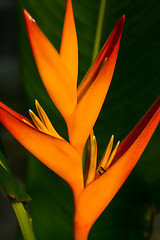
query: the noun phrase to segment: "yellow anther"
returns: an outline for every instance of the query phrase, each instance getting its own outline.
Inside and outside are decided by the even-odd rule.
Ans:
[[[114,138],[114,135],[112,135],[110,140],[107,146],[104,154],[98,166],[97,171],[100,175],[103,173],[104,173],[106,164],[107,164],[108,160],[112,150]],[[104,172],[103,170],[104,168]]]
[[[120,143],[120,141],[118,141],[109,159],[108,160],[108,161],[104,168],[105,170],[105,171],[109,168],[116,153],[118,147]]]
[[[96,177],[98,177],[98,175],[102,175],[103,173],[107,171],[107,170],[110,166],[116,153],[118,147],[120,143],[120,141],[118,141],[113,151],[112,150],[113,144],[114,136],[115,135],[112,135],[109,143],[106,149],[101,161],[100,162],[98,166],[97,171]],[[111,154],[111,150],[112,152]]]
[[[102,167],[100,167],[98,171],[97,169],[97,173],[100,175],[102,175],[106,170]]]
[[[96,138],[94,134],[93,129],[89,137],[88,142],[88,150],[87,159],[86,174],[85,179],[86,177],[85,184],[86,185],[87,185],[93,181],[95,177],[97,161],[97,143]]]
[[[35,103],[37,111],[42,122],[49,131],[51,135],[52,135],[57,138],[62,139],[62,138],[57,132],[54,128],[49,119],[43,108],[41,106],[37,100],[35,100]]]
[[[34,128],[35,127],[26,120],[22,118],[22,121],[26,124]]]
[[[34,113],[33,111],[29,109],[29,113],[34,123],[39,130],[50,135],[51,135],[51,134],[45,126],[41,121]]]

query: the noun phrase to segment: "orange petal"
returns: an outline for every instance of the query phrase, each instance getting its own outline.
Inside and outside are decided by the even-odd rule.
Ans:
[[[102,175],[86,187],[81,194],[76,206],[75,219],[75,229],[81,229],[83,235],[84,235],[84,231],[88,233],[91,227],[95,221],[112,199],[115,195],[126,179],[130,173],[140,157],[149,141],[157,126],[160,120],[160,98],[152,108],[151,107],[150,113],[153,113],[148,115],[148,114],[144,117],[146,120],[144,127],[138,134],[140,135],[132,136],[134,140],[130,146],[116,162]]]
[[[72,113],[77,101],[77,87],[73,78],[68,71],[63,63],[61,58],[57,51],[42,32],[37,25],[35,21],[29,14],[26,10],[23,10],[24,17],[28,35],[37,67],[42,80],[47,91],[53,101],[58,109],[66,120],[70,115]]]
[[[82,87],[80,86],[78,93],[78,103],[71,117],[70,121],[68,125],[69,138],[72,145],[76,147],[78,150],[82,151],[90,132],[94,125],[100,111],[108,90],[113,74],[118,53],[119,46],[124,22],[124,16],[118,22],[110,37],[103,48],[99,55],[93,64],[93,65],[84,79],[82,83]]]
[[[76,198],[79,194],[83,187],[83,182],[82,165],[80,156],[77,150],[70,144],[66,141],[58,139],[46,134],[39,131],[31,127],[15,117],[5,110],[0,107],[0,121],[15,138],[29,151],[37,158],[49,168],[59,175],[61,177],[70,185]]]
[[[74,81],[75,79],[75,83],[77,86],[78,68],[78,47],[77,36],[74,18],[72,6],[72,2],[71,0],[67,0],[65,16],[61,43],[60,54],[62,58],[63,62],[68,70],[71,76],[73,76]]]
[[[41,106],[37,100],[35,100],[35,103],[37,111],[42,122],[49,131],[51,136],[61,139],[63,139],[57,132],[53,126],[44,110]]]

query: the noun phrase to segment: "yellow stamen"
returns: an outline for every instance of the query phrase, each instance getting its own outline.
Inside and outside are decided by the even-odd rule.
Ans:
[[[27,121],[28,120],[22,119],[23,122],[28,125],[34,128],[34,126]]]
[[[104,168],[105,170],[105,171],[109,168],[116,153],[118,147],[120,143],[120,141],[118,141],[109,159],[107,162],[107,163]]]
[[[29,113],[34,123],[39,130],[50,135],[51,135],[51,134],[45,126],[41,121],[34,113],[33,111],[29,109]]]
[[[107,164],[108,160],[112,150],[114,138],[114,135],[112,135],[110,140],[107,146],[104,154],[101,161],[100,162],[98,166],[97,171],[100,175],[103,173],[104,173],[106,164]]]
[[[110,166],[116,153],[118,147],[120,143],[120,141],[118,141],[113,151],[112,150],[113,144],[114,136],[115,135],[112,135],[108,145],[107,146],[107,147],[101,161],[100,162],[98,166],[97,171],[96,177],[98,177],[98,175],[102,175]],[[111,150],[112,152],[111,154]]]
[[[97,143],[96,138],[94,134],[93,129],[89,137],[88,144],[89,144],[88,151],[89,152],[87,158],[87,163],[88,165],[86,171],[86,179],[85,184],[86,186],[94,180],[96,171],[97,159]]]
[[[35,100],[35,103],[37,111],[42,122],[46,127],[49,131],[51,135],[52,135],[57,138],[62,139],[62,138],[57,132],[54,128],[49,119],[43,108],[41,106],[37,100]]]

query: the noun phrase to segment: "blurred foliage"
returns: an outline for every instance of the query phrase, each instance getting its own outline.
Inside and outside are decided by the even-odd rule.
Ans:
[[[139,0],[134,1],[130,0],[108,0],[106,7],[101,44],[102,46],[110,33],[119,17],[124,14],[126,15],[126,20],[122,37],[116,68],[110,89],[103,107],[95,126],[95,131],[98,141],[98,158],[100,158],[111,135],[115,133],[115,140],[122,140],[136,124],[146,111],[159,95],[160,89],[160,47],[159,43],[160,31],[160,20],[159,16],[160,0],[151,1]],[[152,218],[154,214],[153,208],[160,209],[160,178],[159,174],[160,170],[160,150],[159,145],[160,139],[159,134],[160,128],[159,126],[136,167],[127,180],[124,185],[110,204],[94,225],[90,233],[89,239],[106,239],[115,240],[119,239],[130,240],[134,239],[139,240],[146,239],[151,230]],[[17,0],[17,11],[19,59],[22,80],[26,96],[26,109],[29,107],[35,110],[34,103],[36,97],[49,116],[52,122],[61,135],[67,137],[67,130],[63,119],[49,98],[45,90],[41,81],[34,62],[29,43],[22,16],[22,8],[26,8],[35,19],[40,27],[57,49],[59,50],[62,29],[65,9],[66,0]],[[73,201],[71,192],[68,186],[56,175],[44,166],[36,159],[32,156],[29,156],[27,183],[27,189],[33,200],[30,205],[30,213],[33,219],[33,225],[38,240],[63,239],[73,239],[72,229]],[[89,67],[91,63],[99,6],[100,1],[73,0],[73,6],[77,30],[79,46],[79,81],[81,80]]]
[[[31,201],[31,200],[30,196],[26,193],[22,187],[16,180],[12,174],[7,158],[4,153],[4,150],[1,141],[0,142],[0,189],[7,197],[12,198],[18,201],[21,201],[27,204],[27,203]]]
[[[18,200],[16,201],[29,202],[31,199],[12,175],[12,174],[10,170],[10,166],[9,168],[8,162],[4,154],[0,150],[0,188],[4,194],[5,194],[9,197]]]

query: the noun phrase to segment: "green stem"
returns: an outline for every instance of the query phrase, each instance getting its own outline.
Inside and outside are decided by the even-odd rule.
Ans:
[[[10,199],[11,203],[12,206],[15,213],[21,229],[24,239],[25,240],[36,240],[32,227],[31,222],[27,213],[22,203],[22,202],[17,201],[13,199]]]
[[[94,60],[97,55],[99,50],[101,37],[103,22],[105,10],[106,2],[106,0],[101,0],[99,11],[99,13],[97,25],[95,40],[94,44],[93,53],[92,60]]]

